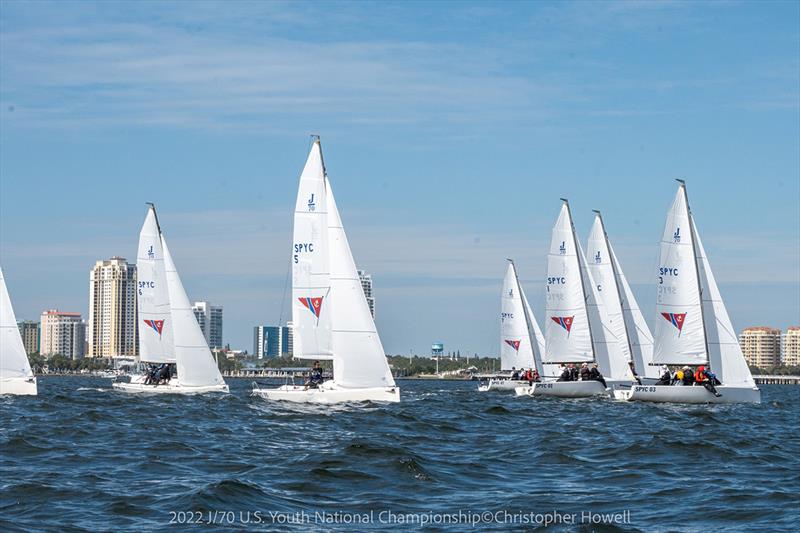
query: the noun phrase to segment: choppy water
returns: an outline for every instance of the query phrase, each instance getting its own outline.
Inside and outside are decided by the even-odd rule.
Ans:
[[[280,529],[293,520],[298,530],[398,528],[425,522],[429,529],[464,529],[491,513],[489,528],[534,529],[551,520],[561,520],[554,530],[683,530],[732,529],[794,530],[800,518],[800,434],[800,386],[764,386],[761,406],[660,406],[599,400],[516,399],[513,394],[477,393],[475,382],[401,381],[403,403],[388,406],[314,407],[271,403],[249,396],[249,381],[230,380],[232,394],[225,396],[136,396],[110,391],[110,380],[70,377],[41,377],[37,398],[0,398],[0,530],[151,530],[177,526],[169,522],[215,522],[219,529],[241,528]],[[612,526],[590,525],[584,511],[605,514],[630,511]]]

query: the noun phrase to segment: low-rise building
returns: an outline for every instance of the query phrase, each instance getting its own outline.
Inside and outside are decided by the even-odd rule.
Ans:
[[[749,365],[764,368],[781,364],[781,330],[769,327],[760,326],[745,328],[739,336],[739,340],[745,360]]]
[[[800,326],[794,326],[788,328],[786,332],[781,336],[781,364],[789,366],[800,366]]]
[[[85,354],[86,324],[79,313],[69,312],[61,312],[57,310],[47,310],[41,314],[41,340],[40,353],[44,356],[60,355],[75,359],[83,358]]]

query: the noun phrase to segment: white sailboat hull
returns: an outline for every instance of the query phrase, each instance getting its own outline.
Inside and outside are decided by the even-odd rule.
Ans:
[[[589,381],[568,381],[560,382],[556,381],[540,382],[535,383],[531,386],[518,387],[514,390],[517,396],[547,396],[563,398],[585,398],[597,396],[609,396],[609,391],[598,381],[591,380]]]
[[[12,378],[0,379],[0,395],[25,395],[34,396],[38,395],[37,382],[36,377],[20,378]]]
[[[318,389],[295,385],[285,385],[274,389],[254,388],[252,394],[269,400],[286,401],[300,403],[333,404],[337,403],[370,401],[377,402],[400,402],[400,387],[352,388],[341,387],[332,381],[324,382]]]
[[[519,387],[527,386],[529,382],[525,380],[497,379],[491,379],[488,383],[479,386],[477,390],[481,392],[494,391],[501,391],[505,392],[512,391]]]
[[[200,386],[191,386],[181,385],[179,378],[173,378],[166,384],[155,385],[151,384],[144,384],[144,376],[139,376],[128,382],[116,382],[112,384],[113,388],[122,392],[154,394],[194,394],[217,393],[229,393],[229,388],[227,384],[208,385]]]
[[[740,387],[721,385],[715,387],[721,396],[715,396],[703,386],[673,386],[663,385],[659,386],[651,385],[637,386],[627,391],[614,391],[615,398],[620,400],[662,403],[676,403],[699,404],[761,403],[761,397],[760,390],[756,387]]]

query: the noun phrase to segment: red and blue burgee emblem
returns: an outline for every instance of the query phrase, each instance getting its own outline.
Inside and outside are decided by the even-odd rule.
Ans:
[[[505,340],[505,343],[512,347],[514,350],[518,352],[520,345],[521,341],[519,340]]]
[[[161,336],[163,330],[164,320],[144,320],[144,323],[148,326],[153,329]]]
[[[661,313],[664,318],[671,323],[681,332],[685,319],[686,313]]]
[[[323,297],[319,297],[315,298],[311,297],[305,298],[299,298],[299,300],[303,306],[310,310],[318,320],[320,315]]]
[[[575,315],[567,317],[551,317],[552,320],[558,324],[568,332],[569,335],[573,322],[574,316]]]

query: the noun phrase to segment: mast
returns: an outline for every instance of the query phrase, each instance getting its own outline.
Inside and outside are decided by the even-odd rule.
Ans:
[[[706,354],[706,365],[710,367],[710,356],[708,342],[707,330],[705,320],[705,314],[702,299],[703,292],[700,280],[700,276],[697,251],[695,239],[695,232],[692,214],[688,199],[688,195],[686,189],[685,180],[680,179],[676,179],[682,189],[687,208],[689,222],[691,235],[692,246],[697,283],[698,293],[700,296],[700,310],[703,332],[704,343]]]
[[[582,253],[577,240],[576,232],[568,201],[567,199],[561,197],[561,199],[567,208],[573,239],[573,245],[575,248],[577,261],[579,266],[578,273],[581,284],[582,292],[584,300],[584,310],[586,314],[587,326],[589,331],[590,341],[592,348],[592,352],[593,360],[596,361],[596,353],[592,329],[589,319],[588,309],[586,303],[586,299],[587,295],[583,278],[581,258]]]
[[[163,234],[162,233],[158,219],[157,212],[155,206],[155,204],[151,202],[146,202],[146,206],[148,204],[153,211],[159,235]]]
[[[514,276],[523,311],[523,315],[526,322],[526,327],[534,361],[534,367],[537,367],[537,360],[541,362],[541,353],[538,358],[537,358],[536,353],[538,346],[535,347],[537,341],[531,330],[531,319],[528,313],[528,310],[524,300],[522,298],[522,291],[515,265],[513,259],[507,258],[511,265],[514,272]],[[536,369],[538,373],[543,374],[543,366],[541,369],[537,368]]]
[[[611,247],[600,210],[593,210],[599,219],[604,238],[609,256],[609,260],[611,265],[617,293],[620,304],[622,315],[622,322],[629,350],[630,360],[635,365],[632,345],[628,328],[625,320],[623,302],[623,296],[619,284],[616,262],[614,256],[611,252]]]

